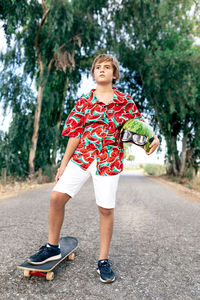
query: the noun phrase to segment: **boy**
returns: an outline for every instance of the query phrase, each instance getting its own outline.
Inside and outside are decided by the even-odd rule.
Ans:
[[[56,260],[60,258],[59,240],[60,232],[64,217],[65,204],[77,193],[89,177],[92,174],[96,200],[100,216],[100,249],[97,267],[97,271],[100,275],[100,280],[105,283],[112,282],[115,280],[115,275],[111,268],[108,257],[113,228],[115,200],[119,177],[119,173],[123,170],[123,145],[119,140],[120,127],[129,119],[136,118],[142,119],[142,117],[130,96],[122,93],[111,85],[120,77],[118,61],[110,55],[102,54],[95,58],[91,69],[91,73],[97,84],[96,89],[92,89],[86,96],[82,96],[77,102],[69,115],[64,127],[62,134],[69,136],[67,147],[59,169],[56,176],[56,184],[51,195],[49,213],[49,235],[47,245],[42,247],[39,252],[29,258],[29,262],[33,264],[41,264],[50,260]],[[159,141],[155,135],[154,140],[150,146],[150,151],[146,154],[150,154],[157,148]]]

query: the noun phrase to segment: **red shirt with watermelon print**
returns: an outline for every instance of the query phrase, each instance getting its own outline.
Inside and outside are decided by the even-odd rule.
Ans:
[[[123,158],[124,154],[123,143],[119,141],[120,128],[125,122],[133,118],[137,118],[143,120],[141,115],[136,106],[131,96],[120,92],[115,88],[113,88],[114,94],[113,101],[108,105],[98,100],[94,94],[95,89],[93,89],[86,95],[82,96],[76,103],[73,109],[66,120],[62,133],[65,136],[81,138],[80,142],[71,159],[75,163],[79,165],[82,169],[86,170],[95,159],[97,160],[97,169],[96,174],[103,176],[110,176],[119,174],[123,169]]]

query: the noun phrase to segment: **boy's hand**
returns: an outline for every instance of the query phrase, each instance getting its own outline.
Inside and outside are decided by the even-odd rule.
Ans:
[[[158,140],[157,136],[154,135],[153,138],[154,136],[154,140],[153,141],[149,146],[150,149],[149,152],[146,152],[147,155],[149,155],[153,153],[155,151],[159,144],[159,138]]]
[[[58,180],[59,180],[63,173],[65,169],[65,168],[60,167],[57,171],[57,173],[55,178],[56,184]]]

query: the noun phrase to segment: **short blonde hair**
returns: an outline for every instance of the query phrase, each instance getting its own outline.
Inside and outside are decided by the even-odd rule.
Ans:
[[[115,84],[117,79],[121,78],[120,77],[120,73],[119,64],[116,58],[115,58],[108,54],[101,54],[97,56],[94,60],[92,64],[91,70],[90,71],[93,78],[94,78],[94,72],[95,66],[97,62],[101,63],[105,61],[108,61],[112,63],[113,71],[113,76],[117,77],[116,78],[115,80],[113,77],[112,83]]]

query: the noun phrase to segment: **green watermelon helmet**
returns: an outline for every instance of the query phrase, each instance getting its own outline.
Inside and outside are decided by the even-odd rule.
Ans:
[[[148,152],[149,150],[149,146],[153,140],[153,131],[151,127],[147,124],[146,123],[141,121],[138,119],[132,119],[128,121],[122,126],[120,133],[120,138],[122,142],[131,142],[139,146],[144,146],[145,151]]]

